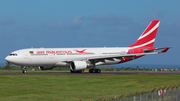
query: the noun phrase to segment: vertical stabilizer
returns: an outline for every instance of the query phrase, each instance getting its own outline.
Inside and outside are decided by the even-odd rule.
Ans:
[[[153,20],[145,30],[135,43],[128,47],[136,48],[143,47],[153,47],[156,36],[157,31],[159,26],[160,20]]]

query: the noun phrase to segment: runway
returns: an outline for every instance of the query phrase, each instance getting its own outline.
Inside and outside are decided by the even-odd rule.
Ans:
[[[65,73],[61,72],[57,73],[50,72],[48,73],[25,73],[27,74],[19,73],[0,73],[0,75],[180,75],[180,72],[109,72],[95,73]]]

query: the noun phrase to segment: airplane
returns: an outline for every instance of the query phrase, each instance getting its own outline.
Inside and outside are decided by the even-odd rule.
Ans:
[[[153,46],[155,41],[156,35],[160,22],[160,20],[153,20],[137,40],[136,42],[131,45],[127,47],[110,47],[90,48],[34,48],[24,49],[18,50],[13,52],[8,56],[4,59],[9,63],[11,63],[22,67],[23,69],[22,73],[27,73],[26,68],[26,66],[38,66],[39,69],[44,70],[52,69],[57,66],[62,67],[69,67],[71,73],[80,73],[85,69],[92,67],[92,69],[89,69],[89,73],[101,73],[101,69],[95,69],[96,66],[101,65],[109,65],[122,63],[142,57],[142,56],[154,54],[164,53],[169,50],[168,49],[173,47],[158,48],[154,47]],[[161,51],[157,52],[159,51],[157,50],[163,50]]]

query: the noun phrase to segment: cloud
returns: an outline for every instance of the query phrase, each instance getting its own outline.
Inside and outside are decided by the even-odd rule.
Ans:
[[[13,18],[8,19],[0,20],[0,25],[9,25],[14,23],[15,22]]]
[[[120,17],[116,15],[96,15],[88,17],[85,19],[90,22],[89,23],[87,26],[89,29],[93,30],[92,34],[93,33],[112,34],[121,34],[119,33],[125,34],[130,28],[134,23],[131,18],[132,17],[122,16]]]
[[[180,28],[180,18],[179,16],[177,23],[177,24]]]
[[[62,32],[63,31],[71,31],[69,30],[78,31],[80,32],[92,30],[97,31],[103,31],[112,30],[110,31],[117,30],[128,30],[128,25],[130,25],[134,23],[130,17],[125,16],[119,17],[115,15],[95,15],[93,16],[87,17],[79,16],[75,16],[71,19],[68,21],[56,21],[46,24],[42,24],[42,29],[49,30],[58,30]]]
[[[113,19],[114,20],[119,19],[119,17],[118,16],[104,15],[96,15],[86,18],[89,20],[93,20],[100,21],[107,20],[105,21]]]
[[[49,37],[55,36],[60,38],[58,39],[64,40],[63,37],[73,41],[78,41],[74,39],[79,39],[83,40],[86,39],[86,41],[85,42],[89,40],[90,42],[93,40],[98,40],[98,38],[102,37],[103,39],[102,43],[106,42],[106,38],[107,39],[113,36],[113,37],[125,35],[129,33],[133,33],[131,29],[135,24],[131,18],[126,16],[123,16],[119,17],[115,15],[95,15],[93,16],[88,17],[80,16],[75,16],[70,19],[67,21],[56,21],[49,23],[45,24],[41,24],[41,28],[39,33],[43,33],[43,36],[47,37],[51,38]],[[119,40],[118,38],[117,40]],[[88,40],[87,39],[88,37]]]
[[[27,31],[28,27],[25,25],[20,25],[16,27],[15,31]]]
[[[75,26],[79,26],[83,23],[84,17],[80,16],[74,16],[70,23],[71,25]]]
[[[146,26],[147,24],[148,23],[149,23],[153,20],[159,20],[163,19],[164,14],[165,13],[160,11],[154,10],[156,11],[152,11],[146,19],[145,17],[145,19],[138,22],[139,27]]]
[[[74,30],[80,28],[83,23],[84,19],[84,17],[80,16],[74,16],[71,20],[66,22],[64,21],[65,22],[59,21],[55,21],[51,23],[45,24],[41,24],[43,25],[40,27],[45,28],[52,30],[50,29],[57,30],[71,30],[69,29],[73,30],[72,29]]]
[[[163,18],[164,12],[158,11],[152,11],[149,17],[149,18],[153,19],[158,18]]]
[[[56,37],[65,37],[69,39],[70,40],[85,38],[94,39],[92,40],[97,40],[101,37],[104,43],[107,44],[106,39],[112,38],[115,44],[116,43],[124,43],[123,39],[119,40],[119,36],[129,40],[131,40],[126,43],[123,44],[127,44],[129,45],[136,41],[137,39],[140,35],[154,18],[163,17],[163,12],[155,11],[153,11],[147,18],[138,22],[134,22],[131,17],[125,16],[109,15],[96,15],[87,17],[81,16],[75,16],[70,19],[67,21],[56,21],[46,24],[42,24],[40,33],[46,34],[48,36],[55,36],[51,34],[56,34]],[[163,39],[167,39],[166,37],[171,37],[172,40],[173,38],[177,40],[177,36],[179,36],[180,18],[177,22],[167,21],[161,21],[160,26],[158,31],[158,35]],[[158,43],[162,44],[161,42]],[[170,41],[170,38],[168,40]],[[85,40],[88,41],[87,39]],[[117,40],[119,41],[114,41]]]
[[[96,24],[101,24],[108,25],[119,26],[131,24],[133,23],[131,18],[126,16],[119,17],[116,15],[97,15],[89,17],[88,16],[87,20],[94,21],[93,23],[96,22]]]

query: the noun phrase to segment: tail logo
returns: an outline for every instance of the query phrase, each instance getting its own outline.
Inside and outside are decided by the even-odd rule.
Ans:
[[[145,47],[153,47],[156,36],[157,31],[159,26],[160,21],[158,20],[153,20],[145,30],[135,43],[128,47],[134,48]]]

